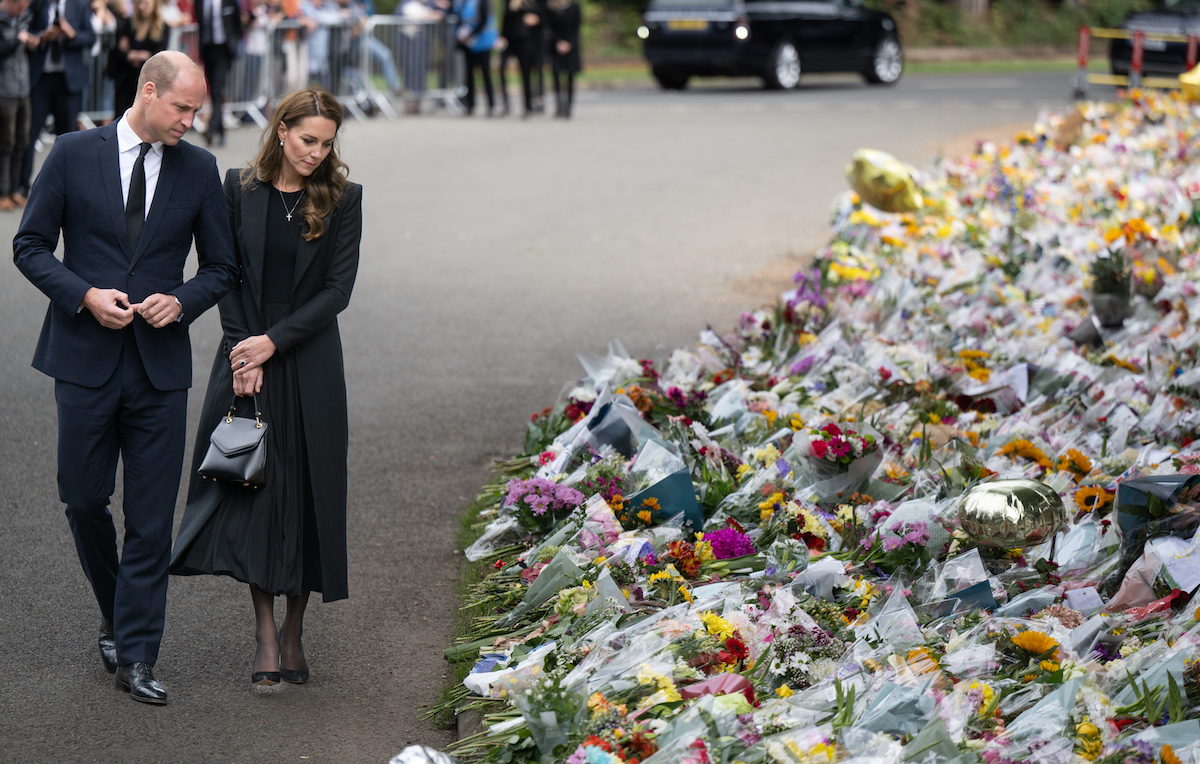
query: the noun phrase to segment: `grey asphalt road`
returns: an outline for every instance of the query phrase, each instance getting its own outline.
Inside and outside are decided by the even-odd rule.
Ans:
[[[578,351],[600,352],[616,337],[636,356],[663,359],[671,348],[691,344],[704,326],[729,327],[741,311],[767,303],[790,285],[789,276],[828,235],[828,208],[853,150],[879,148],[915,164],[968,149],[977,137],[1007,138],[1046,110],[1067,107],[1067,75],[910,76],[893,89],[866,88],[853,78],[810,79],[795,93],[766,93],[749,81],[668,94],[649,90],[581,93],[574,121],[427,117],[346,125],[342,152],[364,192],[365,227],[358,284],[342,322],[350,396],[351,460],[349,533],[351,599],[310,608],[305,641],[314,679],[266,693],[250,691],[253,616],[246,587],[227,578],[172,579],[159,675],[173,693],[167,708],[142,707],[116,691],[95,652],[98,611],[79,567],[55,488],[56,421],[52,382],[28,366],[47,301],[9,265],[0,287],[0,762],[383,762],[412,742],[443,746],[453,735],[418,719],[421,707],[437,700],[456,604],[456,516],[487,480],[490,461],[518,452],[528,416],[553,402],[580,374]],[[194,324],[195,390],[202,391],[220,337],[215,310]],[[239,164],[253,152],[257,134],[239,129],[217,156],[222,168]],[[14,213],[0,213],[0,236],[9,241],[19,222]],[[190,399],[192,438],[202,399]]]

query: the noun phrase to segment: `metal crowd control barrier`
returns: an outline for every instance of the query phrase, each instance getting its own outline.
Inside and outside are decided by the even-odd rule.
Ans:
[[[114,88],[113,80],[106,74],[109,51],[116,46],[116,35],[114,31],[105,31],[98,35],[98,55],[91,57],[89,64],[89,75],[88,86],[84,93],[83,108],[79,116],[79,121],[86,128],[93,128],[99,123],[113,117]]]
[[[453,24],[444,21],[418,20],[395,16],[373,16],[366,20],[362,35],[365,42],[361,47],[362,69],[364,73],[367,98],[389,119],[396,117],[390,99],[402,96],[408,102],[435,104],[455,116],[464,112],[460,98],[465,89],[465,67],[462,58],[457,53]]]
[[[1177,88],[1181,85],[1177,78],[1161,77],[1143,77],[1144,54],[1147,40],[1167,42],[1187,42],[1186,69],[1191,70],[1197,64],[1198,39],[1196,35],[1158,34],[1148,34],[1141,30],[1110,29],[1081,26],[1079,30],[1077,53],[1077,71],[1074,77],[1074,91],[1077,98],[1085,98],[1088,83],[1133,87]],[[1087,72],[1089,46],[1091,38],[1104,39],[1128,39],[1132,41],[1132,49],[1129,76]]]
[[[459,97],[465,92],[465,63],[457,51],[453,24],[446,21],[424,21],[395,16],[373,16],[356,25],[323,25],[311,30],[301,22],[286,20],[266,31],[265,50],[244,50],[232,63],[225,91],[228,95],[225,109],[229,119],[250,118],[261,128],[268,123],[266,115],[280,95],[316,82],[328,89],[354,119],[365,120],[370,114],[380,113],[389,119],[397,117],[393,101],[398,98],[435,105],[457,116],[464,111]],[[87,129],[119,116],[113,113],[114,85],[106,70],[109,52],[116,46],[116,32],[101,32],[95,55],[90,57],[88,83],[78,121]],[[170,28],[167,48],[183,52],[202,65],[197,24],[187,24]],[[196,118],[194,128],[202,133],[212,115],[206,112]],[[40,130],[34,140],[38,151],[43,148]]]

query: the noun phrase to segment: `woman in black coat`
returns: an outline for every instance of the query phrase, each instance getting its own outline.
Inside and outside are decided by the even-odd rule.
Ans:
[[[108,72],[114,83],[114,119],[119,119],[133,103],[142,66],[149,57],[166,49],[169,34],[162,13],[162,0],[134,0],[132,16],[117,18],[116,47],[109,51]]]
[[[195,449],[193,475],[172,561],[171,573],[228,575],[249,584],[257,621],[252,683],[307,682],[309,670],[301,639],[304,613],[311,592],[320,592],[326,602],[348,597],[346,527],[348,424],[343,358],[337,316],[349,302],[358,267],[361,232],[361,186],[349,182],[334,143],[344,115],[336,99],[316,87],[287,95],[277,106],[256,158],[245,170],[228,172],[225,186],[242,280],[219,304],[224,339],[211,374]],[[257,489],[206,480],[195,474],[208,447],[208,437],[234,400],[255,394],[267,428],[266,483]],[[287,612],[278,632],[274,618],[274,596],[286,596]]]
[[[574,76],[581,71],[582,65],[579,47],[581,20],[580,6],[573,0],[548,0],[549,25],[552,39],[552,69],[556,100],[556,117],[570,119],[573,104],[574,88]]]

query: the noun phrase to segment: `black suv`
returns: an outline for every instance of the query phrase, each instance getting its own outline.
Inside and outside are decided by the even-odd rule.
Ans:
[[[871,84],[894,84],[903,72],[903,53],[894,19],[885,12],[863,8],[860,0],[651,0],[638,33],[654,77],[664,89],[683,89],[692,76],[759,76],[768,88],[791,89],[798,84],[802,72],[859,72]]]
[[[1200,0],[1166,0],[1161,7],[1151,10],[1132,13],[1126,17],[1121,28],[1130,31],[1142,30],[1146,35],[1164,34],[1173,35],[1200,35]],[[1146,39],[1143,54],[1143,75],[1176,76],[1186,71],[1187,43],[1182,41],[1170,41]],[[1113,39],[1110,45],[1110,67],[1113,74],[1127,75],[1131,69],[1132,40]]]

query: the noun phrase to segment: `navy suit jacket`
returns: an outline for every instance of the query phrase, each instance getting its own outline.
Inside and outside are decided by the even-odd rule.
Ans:
[[[86,310],[78,310],[89,287],[114,288],[125,292],[134,304],[155,293],[173,294],[183,306],[182,320],[157,330],[136,315],[130,325],[149,380],[159,390],[187,389],[192,383],[192,356],[187,326],[229,290],[237,277],[229,218],[214,156],[185,142],[164,148],[160,175],[136,252],[131,248],[126,230],[115,121],[104,127],[59,136],[40,171],[13,244],[14,261],[25,276],[51,299],[34,358],[33,367],[57,379],[88,387],[100,387],[111,377],[121,356],[125,332],[106,329]],[[194,238],[199,262],[197,274],[185,283],[182,272]],[[64,244],[63,260],[54,256],[61,230]]]
[[[90,51],[97,39],[92,24],[92,10],[88,0],[66,0],[64,17],[77,33],[73,39],[61,38],[65,80],[69,91],[73,93],[80,93],[88,86]],[[45,31],[49,23],[50,7],[57,0],[35,0],[30,9],[31,15],[29,30],[30,34],[39,35]],[[31,87],[36,87],[49,53],[50,43],[40,45],[29,54],[29,71]]]

